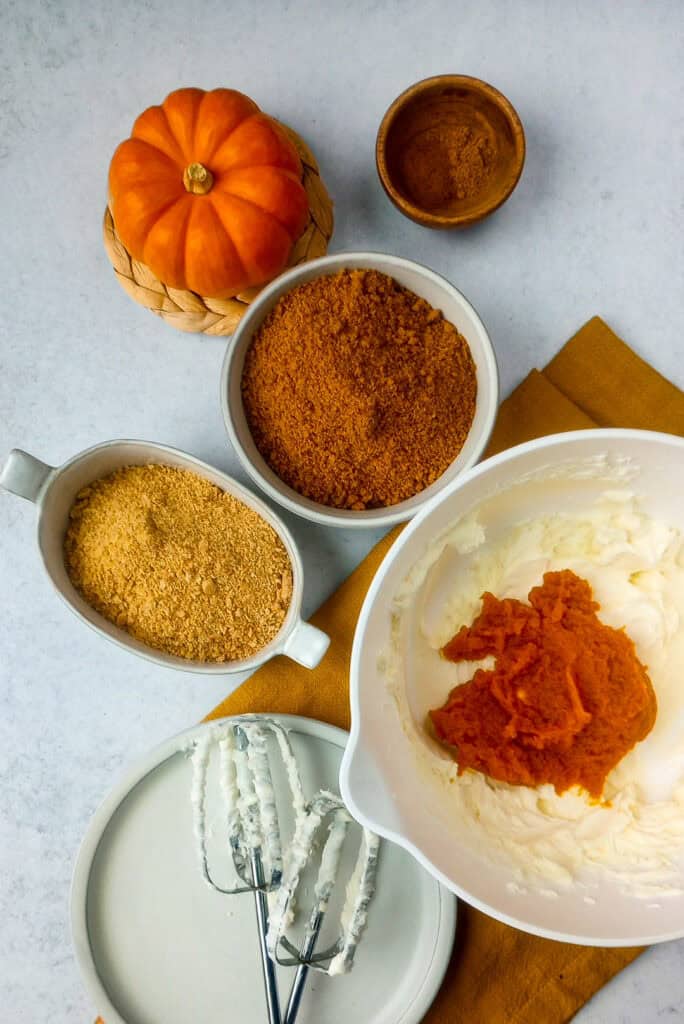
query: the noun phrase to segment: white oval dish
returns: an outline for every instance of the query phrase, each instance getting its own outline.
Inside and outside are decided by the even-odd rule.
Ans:
[[[128,771],[93,816],[76,861],[71,894],[72,933],[79,966],[98,1011],[109,1024],[223,1024],[228,1017],[249,1021],[266,1019],[253,899],[248,895],[229,897],[213,893],[202,879],[196,855],[190,800],[191,766],[185,752],[190,744],[221,721],[197,726],[163,743]],[[376,896],[369,909],[368,923],[350,975],[334,978],[318,975],[309,978],[298,1018],[301,1024],[341,1024],[351,1019],[370,1024],[419,1024],[434,998],[449,962],[455,929],[456,900],[402,851],[387,844],[380,851]],[[273,717],[289,729],[305,792],[310,795],[322,786],[334,789],[347,733],[324,723],[288,715]],[[283,1007],[293,971],[278,968]]]
[[[156,443],[133,440],[108,441],[81,452],[58,468],[47,465],[26,452],[16,449],[11,452],[0,472],[0,486],[38,505],[37,539],[45,569],[57,593],[82,621],[119,646],[160,665],[181,670],[214,675],[252,670],[278,654],[284,654],[310,669],[320,662],[329,644],[329,637],[319,629],[303,621],[300,614],[303,590],[303,568],[296,544],[285,524],[267,505],[232,478],[187,453]],[[268,645],[248,659],[219,663],[193,661],[155,650],[106,619],[87,603],[71,583],[64,564],[63,545],[70,509],[78,493],[84,486],[125,466],[161,463],[194,472],[235,497],[254,510],[273,527],[285,546],[292,566],[293,590],[289,608],[280,631]]]
[[[302,517],[321,524],[346,528],[387,526],[408,520],[466,469],[477,462],[487,445],[495,420],[498,403],[498,374],[495,356],[488,333],[476,311],[462,293],[444,278],[421,264],[392,255],[370,252],[350,252],[323,257],[298,266],[280,276],[260,293],[242,318],[227,349],[221,375],[221,402],[228,436],[242,463],[256,484],[275,501]],[[242,402],[241,383],[244,361],[253,336],[269,312],[283,295],[300,285],[317,277],[334,274],[343,269],[373,269],[388,275],[441,311],[467,340],[475,363],[478,389],[475,417],[466,441],[459,455],[438,479],[426,489],[394,506],[358,511],[328,507],[303,496],[283,482],[259,453],[248,427]]]
[[[522,886],[512,869],[500,857],[478,854],[462,837],[463,821],[450,816],[448,787],[420,772],[418,750],[425,750],[426,687],[409,670],[419,657],[411,629],[402,638],[398,687],[410,712],[402,723],[381,658],[391,647],[392,605],[399,586],[436,538],[488,498],[497,498],[488,504],[487,535],[502,536],[513,524],[540,516],[583,507],[608,489],[625,486],[639,497],[647,514],[684,528],[684,438],[644,431],[608,429],[575,432],[542,438],[504,452],[470,470],[440,495],[404,530],[386,556],[369,589],[356,629],[351,662],[352,731],[341,768],[340,786],[343,798],[359,822],[403,846],[445,885],[477,908],[508,924],[537,935],[586,945],[633,946],[670,940],[684,935],[684,856],[679,883],[683,895],[668,895],[652,902],[627,893],[615,878],[604,877],[588,891],[580,879],[566,886]],[[459,568],[454,554],[429,582],[433,594],[445,582],[452,587]],[[616,485],[621,465],[631,479]]]

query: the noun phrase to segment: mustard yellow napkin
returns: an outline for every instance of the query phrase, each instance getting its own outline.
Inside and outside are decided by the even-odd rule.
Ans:
[[[423,1024],[563,1024],[611,977],[637,956],[642,950],[587,948],[534,937],[499,923],[461,902],[454,953],[442,987]],[[684,435],[684,394],[637,356],[598,318],[593,318],[576,334],[542,372],[534,370],[501,406],[487,455],[538,436],[599,425],[639,427]],[[331,647],[317,670],[308,671],[281,657],[261,668],[207,717],[211,718],[248,712],[296,713],[349,729],[348,667],[354,629],[360,608],[373,575],[398,532],[399,527],[382,540],[311,619],[332,637]]]

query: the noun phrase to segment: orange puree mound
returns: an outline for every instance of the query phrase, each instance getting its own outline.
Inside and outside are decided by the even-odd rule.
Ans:
[[[633,641],[624,631],[614,629],[600,622],[590,584],[569,570],[545,573],[542,585],[529,591],[529,604],[513,599],[499,600],[489,592],[483,595],[481,613],[470,627],[463,627],[442,650],[443,657],[455,662],[496,657],[493,670],[478,669],[470,681],[452,690],[444,706],[429,713],[437,738],[454,749],[460,775],[469,767],[508,784],[534,786],[551,782],[559,794],[576,784],[595,798],[600,798],[607,775],[636,743],[649,734],[656,717],[656,698],[646,670],[637,657]]]

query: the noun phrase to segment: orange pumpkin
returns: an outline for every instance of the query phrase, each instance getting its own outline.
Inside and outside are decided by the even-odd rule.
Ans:
[[[112,159],[109,175],[110,204],[117,234],[131,255],[146,265],[165,285],[223,299],[272,279],[285,268],[293,245],[308,221],[308,200],[301,181],[302,168],[298,153],[279,125],[244,94],[229,89],[203,90],[188,88],[172,92],[161,105],[148,108],[135,122],[131,137],[119,145]]]

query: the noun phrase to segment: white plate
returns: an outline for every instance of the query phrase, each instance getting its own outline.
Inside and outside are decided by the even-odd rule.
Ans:
[[[341,792],[353,815],[370,829],[404,846],[438,879],[466,901],[507,924],[549,938],[596,946],[637,946],[684,936],[684,894],[650,900],[627,894],[618,879],[603,874],[588,900],[580,878],[566,887],[521,886],[512,867],[497,855],[496,837],[491,837],[491,857],[485,857],[463,838],[463,823],[453,815],[448,790],[442,785],[429,785],[417,767],[416,750],[425,744],[424,719],[430,704],[429,689],[441,667],[433,651],[429,670],[416,671],[415,632],[408,631],[398,676],[411,712],[406,723],[401,722],[379,655],[392,645],[392,604],[400,585],[436,537],[489,497],[487,528],[488,538],[504,535],[512,525],[542,515],[584,507],[616,484],[615,472],[622,466],[635,470],[624,485],[638,496],[647,514],[684,529],[684,438],[646,431],[609,429],[580,431],[546,437],[519,446],[487,460],[462,475],[407,526],[388,553],[373,580],[357,623],[351,661],[352,730],[340,773]],[[451,587],[458,578],[459,564],[456,559],[439,561]],[[684,858],[678,885],[684,891]],[[436,593],[438,582],[432,575],[430,584]]]
[[[250,895],[227,897],[213,893],[200,876],[194,844],[190,800],[191,765],[185,752],[189,743],[211,726],[203,724],[168,740],[131,769],[94,815],[77,858],[71,896],[72,929],[77,958],[98,1011],[109,1024],[224,1024],[228,1020],[251,1022],[266,1020],[253,900]],[[455,930],[456,900],[398,846],[382,844],[376,896],[369,912],[369,922],[350,975],[333,979],[318,974],[309,978],[298,1019],[303,1024],[336,1024],[351,1021],[367,1024],[418,1024],[434,998],[448,964]],[[294,716],[276,716],[289,729],[307,795],[323,786],[336,790],[339,765],[348,734],[327,724]],[[293,970],[279,968],[281,995],[284,1006]]]

